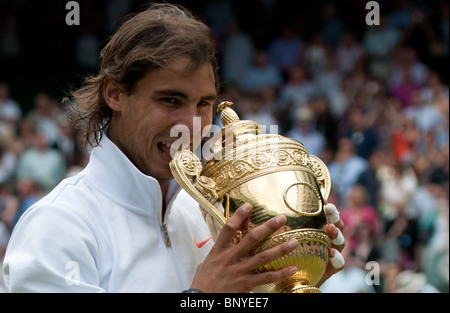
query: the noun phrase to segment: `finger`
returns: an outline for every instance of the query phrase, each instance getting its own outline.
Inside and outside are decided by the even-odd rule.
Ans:
[[[286,216],[282,215],[278,215],[261,225],[254,229],[249,232],[239,244],[239,254],[242,256],[248,255],[256,246],[265,240],[271,235],[278,230],[285,224],[287,220]]]
[[[339,212],[334,204],[330,203],[327,203],[324,207],[328,223],[330,223],[335,224],[338,228],[342,230],[344,227],[345,226],[342,220],[340,219]]]
[[[345,260],[340,252],[333,248],[329,248],[329,261],[328,265],[324,274],[320,280],[316,285],[316,287],[320,287],[327,279],[336,273],[342,270],[344,265],[345,265]]]
[[[337,236],[331,240],[334,245],[336,246],[340,246],[344,244],[345,240],[343,235],[340,229],[338,228],[336,228]]]
[[[333,224],[327,224],[325,229],[327,234],[330,238],[334,248],[335,248],[339,251],[343,251],[342,250],[345,246],[345,239],[340,229],[338,228]]]
[[[338,222],[340,218],[339,216],[339,212],[334,204],[331,203],[327,203],[324,208],[328,222],[334,224]]]
[[[275,283],[282,280],[286,280],[287,279],[293,275],[298,271],[297,267],[293,266],[289,266],[282,269],[275,271],[270,271],[259,273],[254,274],[251,279],[254,286],[255,285],[261,285],[266,284]]]
[[[295,238],[281,244],[252,256],[246,259],[246,266],[247,270],[254,270],[273,261],[286,255],[294,250],[298,247],[299,243]]]
[[[215,244],[223,247],[228,246],[232,243],[237,231],[240,229],[246,229],[245,223],[248,219],[250,215],[252,210],[252,206],[246,202],[236,210],[223,226],[220,232]]]
[[[342,268],[345,264],[345,261],[341,253],[335,249],[331,249],[330,256],[330,262],[333,268],[338,269]]]

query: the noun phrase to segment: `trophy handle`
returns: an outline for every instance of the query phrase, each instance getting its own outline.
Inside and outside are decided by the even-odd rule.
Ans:
[[[315,175],[320,188],[320,191],[324,200],[327,200],[329,195],[331,191],[331,176],[327,167],[323,161],[319,158],[318,157],[313,155],[309,155],[309,166],[314,173]]]
[[[210,177],[201,176],[201,172],[203,168],[201,163],[195,154],[188,150],[177,151],[170,164],[169,162],[170,169],[175,179],[184,190],[199,203],[199,205],[222,226],[225,224],[226,220],[223,214],[209,201],[207,197],[212,198],[215,194],[215,183]]]

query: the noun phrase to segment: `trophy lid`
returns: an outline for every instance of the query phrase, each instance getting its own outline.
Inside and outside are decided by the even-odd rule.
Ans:
[[[237,142],[238,140],[252,136],[263,134],[264,132],[262,125],[254,121],[246,120],[240,120],[240,119],[236,112],[229,107],[234,103],[227,101],[224,102],[220,103],[217,109],[217,112],[221,111],[221,120],[223,127],[220,132],[215,135],[212,139],[213,144],[211,146],[213,151],[218,152],[222,150],[223,153],[225,151],[221,148],[224,148],[229,145]],[[213,157],[217,160],[217,155]],[[240,137],[244,135],[244,137]]]
[[[254,178],[274,171],[297,170],[308,172],[317,178],[323,197],[327,198],[331,188],[331,183],[328,170],[320,159],[309,154],[305,146],[296,140],[276,134],[266,134],[262,125],[254,121],[240,119],[236,112],[230,106],[234,103],[226,101],[219,104],[217,110],[221,112],[221,119],[223,127],[211,140],[212,157],[206,159],[206,163],[201,174],[212,178],[215,182],[219,197],[236,186]],[[228,171],[231,175],[223,175]]]

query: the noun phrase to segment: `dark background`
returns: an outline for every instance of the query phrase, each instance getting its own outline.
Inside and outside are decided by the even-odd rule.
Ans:
[[[113,25],[107,25],[106,13],[111,1],[103,0],[79,0],[80,10],[80,25],[68,26],[65,21],[66,16],[69,11],[64,8],[68,1],[58,0],[36,1],[28,0],[0,0],[0,40],[7,27],[14,27],[20,46],[20,54],[15,56],[0,55],[0,81],[8,84],[11,89],[11,95],[21,106],[25,113],[33,106],[33,96],[39,92],[45,92],[56,98],[63,97],[72,89],[80,85],[82,77],[96,69],[78,65],[75,56],[77,38],[85,34],[94,34],[97,38],[101,49],[114,27],[120,23],[120,19]],[[269,1],[247,0],[224,0],[233,3],[235,17],[239,22],[243,31],[250,35],[258,48],[266,48],[270,41],[279,34],[284,25],[292,25],[302,37],[306,41],[327,22],[321,10],[329,1],[322,0],[306,1],[280,0]],[[364,7],[368,1],[354,0],[339,0],[330,2],[335,4],[337,17],[361,39],[366,30],[365,17],[368,12]],[[444,82],[448,82],[448,56],[442,59],[433,57],[428,50],[429,39],[421,27],[415,27],[409,31],[408,43],[418,51],[419,59],[433,69],[439,71]],[[413,4],[425,13],[432,28],[439,35],[440,10],[447,1],[425,1],[379,0],[381,15],[391,13],[406,3]],[[209,21],[205,15],[205,7],[223,0],[184,0],[167,2],[181,4],[193,11],[212,27],[215,21]],[[131,13],[142,10],[150,1],[129,1]],[[218,34],[217,39],[219,60],[221,38]]]

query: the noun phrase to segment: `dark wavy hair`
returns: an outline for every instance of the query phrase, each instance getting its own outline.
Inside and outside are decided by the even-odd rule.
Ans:
[[[188,10],[182,7],[169,4],[152,4],[146,9],[130,18],[114,33],[101,53],[101,65],[97,75],[86,77],[83,87],[71,93],[75,104],[71,106],[69,115],[76,127],[84,131],[86,142],[93,146],[99,145],[104,130],[110,121],[112,113],[103,96],[103,84],[106,77],[120,83],[126,88],[126,92],[131,93],[136,85],[146,74],[157,69],[167,67],[170,60],[175,57],[186,56],[191,60],[188,71],[194,70],[206,63],[211,64],[215,75],[215,82],[217,93],[219,89],[218,64],[215,54],[213,36],[211,30]]]

